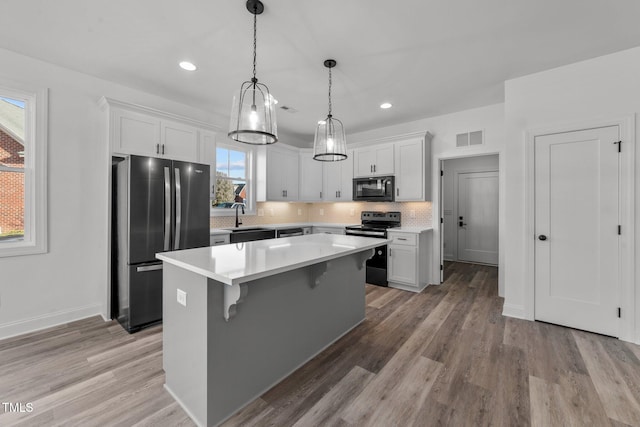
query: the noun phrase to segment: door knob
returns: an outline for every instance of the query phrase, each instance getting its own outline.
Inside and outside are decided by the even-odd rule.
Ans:
[[[547,236],[545,235],[539,235],[538,238],[539,240],[543,241],[547,240]]]

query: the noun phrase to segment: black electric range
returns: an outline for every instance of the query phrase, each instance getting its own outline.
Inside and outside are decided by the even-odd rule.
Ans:
[[[345,234],[350,235],[377,238],[386,238],[388,229],[401,226],[401,212],[396,212],[363,211],[361,214],[361,224],[349,226],[345,227]],[[382,286],[388,286],[387,275],[387,245],[381,245],[375,249],[375,255],[366,262],[366,283]]]

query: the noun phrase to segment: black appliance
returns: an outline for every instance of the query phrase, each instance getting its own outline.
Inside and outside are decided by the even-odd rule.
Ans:
[[[295,228],[280,229],[276,230],[276,237],[279,238],[289,237],[296,236],[300,236],[304,234],[304,230],[303,229],[298,227],[293,227]]]
[[[401,226],[401,212],[387,212],[363,211],[361,214],[361,225],[346,226],[345,231],[348,235],[387,239],[387,229]],[[366,263],[366,283],[384,286],[388,286],[387,275],[387,245],[382,245],[375,248],[375,253]]]
[[[382,176],[380,177],[354,178],[353,181],[353,201],[359,201],[388,202],[394,202],[394,176]]]
[[[143,327],[159,322],[162,318],[162,263],[154,256],[160,252],[209,246],[209,165],[132,155],[113,166],[116,174],[112,208],[115,252],[112,259],[116,272],[112,277],[112,305],[117,303],[117,309],[113,310],[116,318],[128,332],[134,332]]]

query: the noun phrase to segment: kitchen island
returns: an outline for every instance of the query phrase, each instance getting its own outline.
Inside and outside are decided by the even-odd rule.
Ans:
[[[277,383],[363,321],[365,317],[365,260],[372,256],[374,247],[389,242],[383,239],[338,235],[318,234],[194,249],[156,254],[163,262],[163,365],[166,375],[165,386],[198,425],[217,425]]]

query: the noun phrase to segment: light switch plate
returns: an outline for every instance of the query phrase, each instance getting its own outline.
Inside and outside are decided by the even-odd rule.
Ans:
[[[302,214],[302,209],[300,208],[297,209],[297,213],[300,217]]]
[[[319,210],[319,215],[322,216],[324,215],[324,210],[325,209],[321,208]]]
[[[350,211],[350,216],[354,216],[355,214],[355,209],[351,208]]]
[[[187,293],[184,291],[180,289],[177,289],[177,302],[182,305],[186,307],[187,305]]]
[[[268,210],[269,214],[269,216],[274,216],[274,212],[273,208],[269,208]]]
[[[259,208],[257,211],[257,215],[260,217],[264,216],[264,210],[263,208]]]

